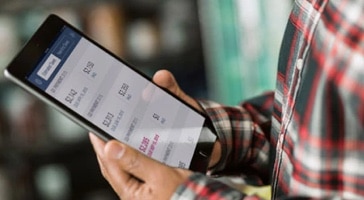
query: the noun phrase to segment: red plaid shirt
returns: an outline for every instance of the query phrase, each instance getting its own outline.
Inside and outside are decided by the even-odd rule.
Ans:
[[[212,102],[201,102],[207,113],[213,121],[222,145],[222,159],[214,169],[215,173],[245,173],[258,176],[264,181],[271,170],[272,199],[305,197],[320,198],[364,199],[364,0],[296,0],[288,22],[282,45],[278,68],[276,91],[248,101],[236,107],[228,107]],[[178,188],[173,197],[175,199],[240,199],[249,198],[240,192],[204,175],[195,172],[190,179]],[[269,167],[269,153],[275,151],[274,167]]]

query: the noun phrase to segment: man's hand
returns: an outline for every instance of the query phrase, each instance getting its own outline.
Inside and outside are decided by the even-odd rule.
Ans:
[[[94,147],[102,173],[107,180],[121,199],[125,200],[130,199],[170,199],[177,187],[185,181],[189,177],[192,172],[185,170],[176,168],[172,168],[158,162],[148,157],[126,145],[114,140],[106,143],[90,132],[90,139]]]
[[[160,86],[168,90],[176,95],[193,107],[200,111],[202,111],[202,109],[195,99],[192,98],[184,93],[179,86],[174,77],[169,71],[165,70],[161,70],[157,72],[156,72],[153,78],[153,81]],[[209,167],[211,167],[218,163],[220,159],[221,155],[221,145],[219,141],[217,141],[214,146],[211,158],[209,163]]]
[[[120,198],[125,199],[170,199],[177,187],[185,181],[191,175],[192,171],[169,167],[150,158],[128,146],[117,141],[113,140],[106,143],[93,134],[90,134],[90,139],[96,153],[101,170],[103,175],[111,185]],[[153,81],[160,86],[170,91],[197,109],[202,111],[202,109],[196,101],[187,95],[181,90],[172,74],[168,71],[164,70],[160,70],[153,76]],[[221,150],[219,142],[216,141],[211,161],[209,166],[214,165],[219,160]]]

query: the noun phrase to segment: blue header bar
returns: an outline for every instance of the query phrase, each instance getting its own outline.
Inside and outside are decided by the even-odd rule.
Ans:
[[[61,32],[58,37],[53,44],[49,47],[48,51],[46,51],[44,56],[39,63],[31,73],[28,79],[31,82],[41,89],[46,90],[49,85],[61,68],[80,40],[82,36],[68,27],[65,27]]]

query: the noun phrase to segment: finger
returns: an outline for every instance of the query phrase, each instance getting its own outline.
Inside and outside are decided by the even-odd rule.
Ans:
[[[95,135],[93,133],[89,133],[89,137],[94,150],[95,151],[97,160],[102,174],[107,180],[109,175],[108,175],[107,171],[106,171],[102,161],[102,157],[104,156],[104,150],[105,142],[103,141]]]
[[[103,156],[104,152],[105,145],[106,143],[94,134],[93,133],[89,133],[89,138],[93,147],[94,150],[97,155],[102,156]]]
[[[147,182],[151,180],[155,179],[155,174],[150,172],[155,172],[160,170],[167,167],[166,166],[148,157],[136,150],[128,146],[116,141],[111,141],[106,144],[105,149],[105,157],[107,157],[111,160],[118,164],[118,169],[120,169],[134,177],[144,182]],[[126,184],[126,182],[130,181],[130,177],[127,177],[124,175],[125,180],[121,180]]]
[[[139,174],[136,177],[135,173],[139,173],[136,171],[134,174],[133,170],[128,170],[134,168],[136,162],[130,160],[130,152],[133,153],[133,149],[119,142],[115,141],[110,141],[105,145],[104,154],[106,156],[100,159],[101,162],[105,168],[105,174],[110,175],[107,178],[108,181],[120,198],[131,199],[136,199],[132,197],[132,196],[143,192],[139,192],[145,188],[141,186],[146,182],[142,178],[143,174]],[[129,162],[134,163],[129,167],[127,167]],[[134,154],[133,156],[139,156]],[[140,160],[137,157],[136,160]]]
[[[98,157],[100,156],[95,156],[97,157],[97,161],[99,165],[100,170],[103,177],[107,180],[109,180],[109,176],[110,178],[108,171],[108,169],[107,171],[103,163],[102,158]]]
[[[113,188],[116,193],[121,197],[124,196],[125,192],[123,189],[125,187],[119,187],[122,186],[126,181],[130,185],[135,185],[139,183],[135,180],[134,182],[136,183],[133,184],[133,181],[127,181],[129,180],[131,179],[130,175],[126,173],[122,170],[120,168],[115,160],[110,160],[108,156],[106,156],[104,152],[105,150],[106,143],[95,135],[91,133],[89,133],[89,137],[95,151],[101,172],[103,176],[110,184]]]

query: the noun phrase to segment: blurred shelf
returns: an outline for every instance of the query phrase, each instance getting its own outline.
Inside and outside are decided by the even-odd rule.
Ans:
[[[158,0],[29,0],[0,0],[0,18],[11,19],[12,27],[7,23],[0,24],[0,28],[8,30],[8,35],[17,37],[13,44],[15,50],[9,51],[7,47],[0,50],[6,51],[7,55],[1,54],[0,61],[6,60],[13,55],[27,39],[31,36],[35,29],[48,13],[60,11],[76,20],[72,22],[88,34],[94,30],[89,27],[95,25],[95,18],[89,18],[93,10],[105,3],[119,9],[120,15],[116,14],[121,20],[115,20],[114,25],[118,29],[111,40],[115,46],[117,38],[122,50],[120,56],[139,70],[151,77],[155,71],[162,68],[172,71],[180,85],[189,95],[200,98],[207,97],[206,81],[198,15],[196,2],[192,0],[172,0],[168,1]],[[41,198],[39,189],[36,183],[37,176],[41,173],[47,173],[47,166],[63,166],[70,181],[71,190],[69,196],[61,199],[91,199],[86,197],[94,196],[94,191],[100,191],[99,198],[93,197],[92,199],[116,199],[110,187],[102,177],[92,148],[87,136],[86,130],[74,128],[69,124],[61,120],[67,119],[60,114],[56,115],[49,113],[49,107],[42,103],[37,102],[28,106],[28,101],[34,103],[35,99],[26,92],[0,76],[0,174],[4,170],[9,183],[12,200],[31,199],[47,200],[47,198]],[[144,30],[136,25],[141,22],[153,28],[150,32],[157,41],[152,49],[152,55],[142,57],[136,54],[147,47],[140,40]],[[33,128],[32,119],[41,116],[44,111],[44,124],[29,132],[28,127]],[[134,51],[130,52],[132,45],[125,42],[133,39],[137,41]],[[102,31],[108,28],[103,20],[96,27]],[[85,137],[80,137],[73,140],[69,134],[85,134]],[[99,31],[94,39],[99,42],[97,36],[102,35]],[[7,111],[15,109],[11,114]],[[133,27],[135,32],[129,32]],[[5,39],[0,37],[4,42],[9,40]],[[171,34],[177,37],[169,37]],[[23,191],[18,193],[14,190]]]
[[[131,1],[125,0],[30,0],[32,1],[26,0],[11,0],[13,1],[5,0],[0,0],[0,12],[11,12],[9,13],[18,12],[22,12],[26,11],[30,9],[40,8],[45,9],[63,7],[78,8],[82,8],[92,5],[100,3],[108,3],[106,2],[113,3],[122,4],[128,7],[129,9],[138,10],[138,12],[145,11],[149,11],[158,8],[162,0],[135,0]]]

